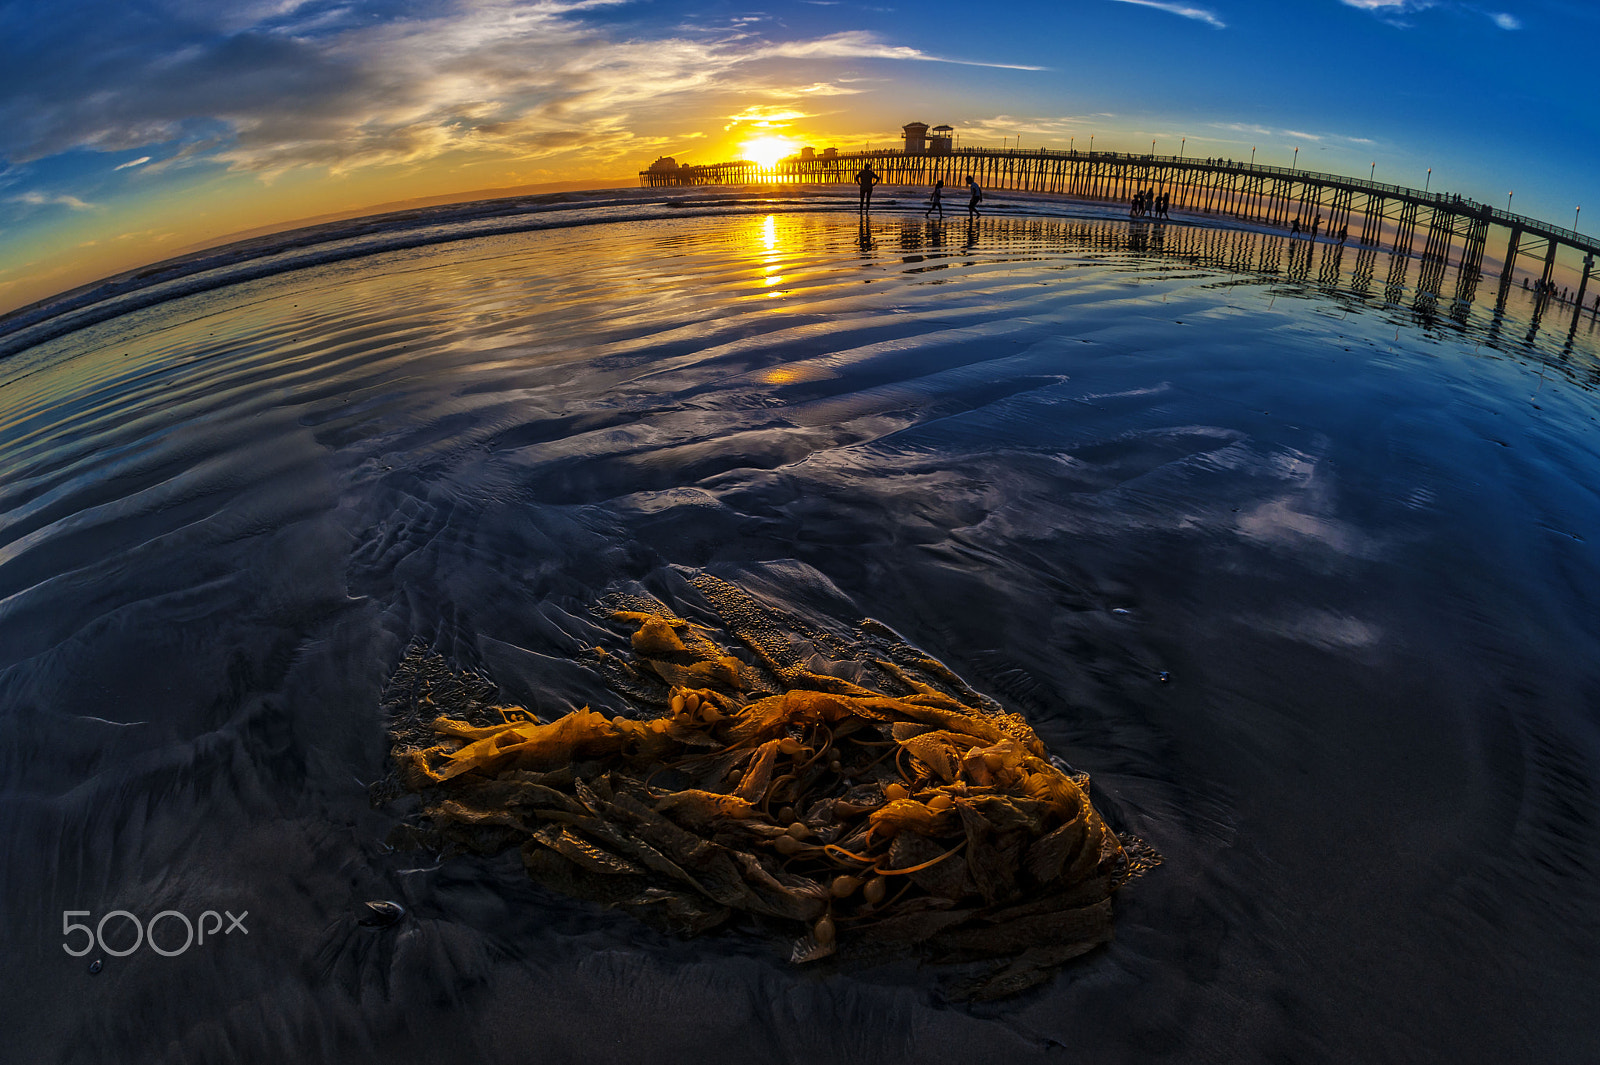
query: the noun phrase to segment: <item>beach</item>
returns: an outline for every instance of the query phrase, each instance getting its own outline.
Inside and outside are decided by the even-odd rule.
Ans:
[[[1015,196],[975,223],[924,221],[921,201],[886,189],[868,221],[828,197],[635,190],[568,208],[377,223],[204,262],[20,322],[0,374],[0,840],[4,841],[5,1020],[20,1060],[625,1060],[1264,1062],[1580,1060],[1597,1050],[1587,1007],[1600,976],[1597,720],[1595,320],[1554,311],[1538,326],[1524,292],[1497,312],[1489,281],[1471,304],[1386,281],[1387,257],[1199,220],[1131,224],[1117,206],[1058,207]],[[515,854],[442,856],[391,847],[405,802],[374,805],[370,786],[389,771],[380,693],[407,645],[419,640],[544,717],[616,701],[583,656],[618,639],[595,612],[608,594],[643,590],[677,603],[695,573],[712,573],[822,633],[876,620],[1027,721],[1056,754],[1091,778],[1095,806],[1164,859],[1116,896],[1115,939],[1018,999],[973,1007],[944,999],[938,971],[907,959],[807,968],[749,929],[684,940],[530,884]],[[63,912],[248,912],[247,927],[175,955],[63,951]],[[358,924],[362,902],[395,899],[407,916],[389,929]]]

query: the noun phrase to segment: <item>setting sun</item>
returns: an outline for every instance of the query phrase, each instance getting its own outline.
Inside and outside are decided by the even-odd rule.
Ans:
[[[754,161],[762,166],[769,166],[781,159],[796,153],[800,146],[799,142],[784,137],[764,136],[743,142],[739,150],[741,157]]]

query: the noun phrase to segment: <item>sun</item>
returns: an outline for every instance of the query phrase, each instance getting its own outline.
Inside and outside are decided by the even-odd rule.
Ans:
[[[760,137],[744,141],[740,148],[740,155],[764,167],[770,166],[780,160],[796,153],[800,146],[799,142],[785,137],[765,135]]]

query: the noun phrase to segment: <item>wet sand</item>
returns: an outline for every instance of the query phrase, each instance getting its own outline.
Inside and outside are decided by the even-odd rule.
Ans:
[[[1600,1051],[1587,1013],[1600,981],[1596,811],[1596,357],[1592,325],[1531,324],[1522,293],[1497,317],[1489,290],[1469,308],[1384,282],[1388,262],[1276,236],[1041,215],[923,224],[918,210],[871,221],[824,211],[634,219],[400,247],[197,291],[70,332],[0,362],[0,947],[8,956],[0,1012],[19,1060],[946,1061],[1580,1061]],[[944,1004],[935,972],[898,961],[861,969],[795,968],[755,934],[682,941],[532,887],[516,861],[389,852],[383,840],[404,809],[372,809],[366,787],[386,769],[379,691],[408,641],[418,636],[546,715],[609,697],[574,655],[614,638],[589,608],[621,586],[673,596],[703,568],[826,630],[875,617],[1029,720],[1053,750],[1093,776],[1096,806],[1163,852],[1165,864],[1118,895],[1117,938],[1035,993],[983,1008]],[[177,955],[66,955],[61,912],[249,911],[248,927]],[[357,926],[357,904],[386,897],[410,910],[392,930]]]

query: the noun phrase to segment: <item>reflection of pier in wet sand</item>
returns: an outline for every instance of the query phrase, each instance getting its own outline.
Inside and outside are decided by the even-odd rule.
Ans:
[[[984,188],[1048,194],[1087,200],[1129,201],[1141,189],[1167,193],[1172,209],[1285,228],[1319,219],[1319,231],[1327,235],[1346,231],[1361,253],[1391,252],[1386,287],[1403,288],[1412,258],[1419,263],[1418,294],[1438,303],[1447,273],[1453,266],[1456,283],[1450,303],[1470,306],[1483,276],[1491,226],[1508,234],[1497,277],[1496,305],[1503,308],[1513,284],[1519,258],[1534,263],[1533,279],[1535,328],[1558,296],[1554,278],[1561,250],[1582,255],[1570,329],[1577,329],[1600,241],[1567,229],[1452,194],[1414,189],[1363,179],[1226,160],[1104,152],[965,148],[937,151],[873,151],[787,159],[768,165],[739,161],[698,166],[655,166],[639,174],[642,186],[852,183],[862,166],[870,163],[887,185],[930,186],[943,179],[947,187],[959,186],[970,173]]]

